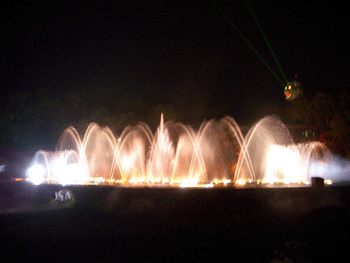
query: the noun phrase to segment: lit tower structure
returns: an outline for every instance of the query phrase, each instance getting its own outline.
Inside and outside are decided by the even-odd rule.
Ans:
[[[302,86],[300,82],[296,80],[292,80],[294,81],[288,81],[285,87],[284,95],[286,96],[286,100],[289,101],[291,101],[303,95],[303,93]]]

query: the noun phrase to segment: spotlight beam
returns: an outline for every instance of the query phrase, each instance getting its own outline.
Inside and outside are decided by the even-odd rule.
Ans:
[[[258,57],[262,62],[270,71],[276,79],[284,88],[285,84],[277,75],[273,70],[262,57],[258,52],[252,45],[247,38],[245,38],[238,28],[225,14],[220,7],[217,6],[214,1],[211,1],[212,3],[219,12],[232,27],[251,49]]]
[[[266,43],[272,54],[279,69],[286,83],[288,81],[282,68],[271,46],[263,30],[254,13],[252,9],[247,0],[245,0],[247,6],[257,25]]]

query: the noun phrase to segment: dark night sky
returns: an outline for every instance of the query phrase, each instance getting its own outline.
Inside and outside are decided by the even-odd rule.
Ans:
[[[3,48],[1,54],[1,88],[3,102],[14,90],[33,90],[41,88],[62,94],[70,90],[82,92],[89,89],[99,98],[115,106],[115,110],[125,110],[127,105],[141,101],[152,104],[173,104],[181,99],[182,94],[189,92],[193,98],[193,102],[215,107],[219,105],[227,109],[227,113],[235,118],[246,117],[267,105],[284,103],[283,88],[267,68],[209,1],[122,1],[83,1],[79,3],[68,1],[53,1],[49,4],[38,1],[15,1],[11,4],[1,4],[1,27]],[[316,90],[334,93],[349,81],[349,17],[350,11],[348,5],[343,1],[250,1],[252,7],[288,79],[293,79],[296,73],[306,89],[315,94]],[[244,1],[215,1],[265,59],[282,80],[281,74],[257,26]]]

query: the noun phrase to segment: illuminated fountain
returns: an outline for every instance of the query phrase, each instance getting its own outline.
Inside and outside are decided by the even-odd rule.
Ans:
[[[245,138],[245,143],[237,165],[239,168],[250,165],[249,173],[239,170],[235,173],[235,181],[244,182],[248,180],[266,184],[279,183],[304,183],[308,184],[310,180],[309,173],[309,167],[310,161],[320,160],[330,155],[328,148],[323,144],[317,141],[297,144],[294,144],[293,140],[286,126],[277,118],[273,116],[267,116],[256,123],[248,132]]]
[[[155,135],[146,124],[141,123],[133,127],[126,127],[119,137],[115,137],[108,127],[102,128],[94,123],[90,124],[82,138],[74,127],[68,127],[61,136],[58,144],[57,151],[51,152],[41,151],[37,152],[28,173],[29,180],[36,184],[42,183],[75,184],[120,184],[126,186],[144,185],[187,186],[201,186],[210,187],[216,185],[225,185],[230,183],[235,185],[308,183],[310,179],[309,168],[311,163],[329,155],[328,149],[322,144],[318,142],[313,142],[302,144],[294,144],[289,132],[285,125],[277,118],[273,116],[267,116],[256,123],[244,137],[239,127],[233,118],[226,117],[218,121],[212,120],[203,122],[198,131],[189,126],[180,123],[164,122],[162,115],[160,123]]]
[[[28,174],[35,185],[44,182],[52,183],[69,184],[73,184],[84,183],[85,180],[88,174],[87,166],[82,164],[85,162],[81,162],[79,153],[73,150],[65,151],[50,152],[42,151],[37,152],[34,159],[34,165],[28,170]]]

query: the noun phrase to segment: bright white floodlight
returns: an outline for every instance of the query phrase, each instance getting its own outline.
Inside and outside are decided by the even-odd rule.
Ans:
[[[33,184],[38,185],[44,182],[45,181],[44,176],[46,172],[44,167],[40,164],[36,164],[28,168],[27,172],[28,178]]]

